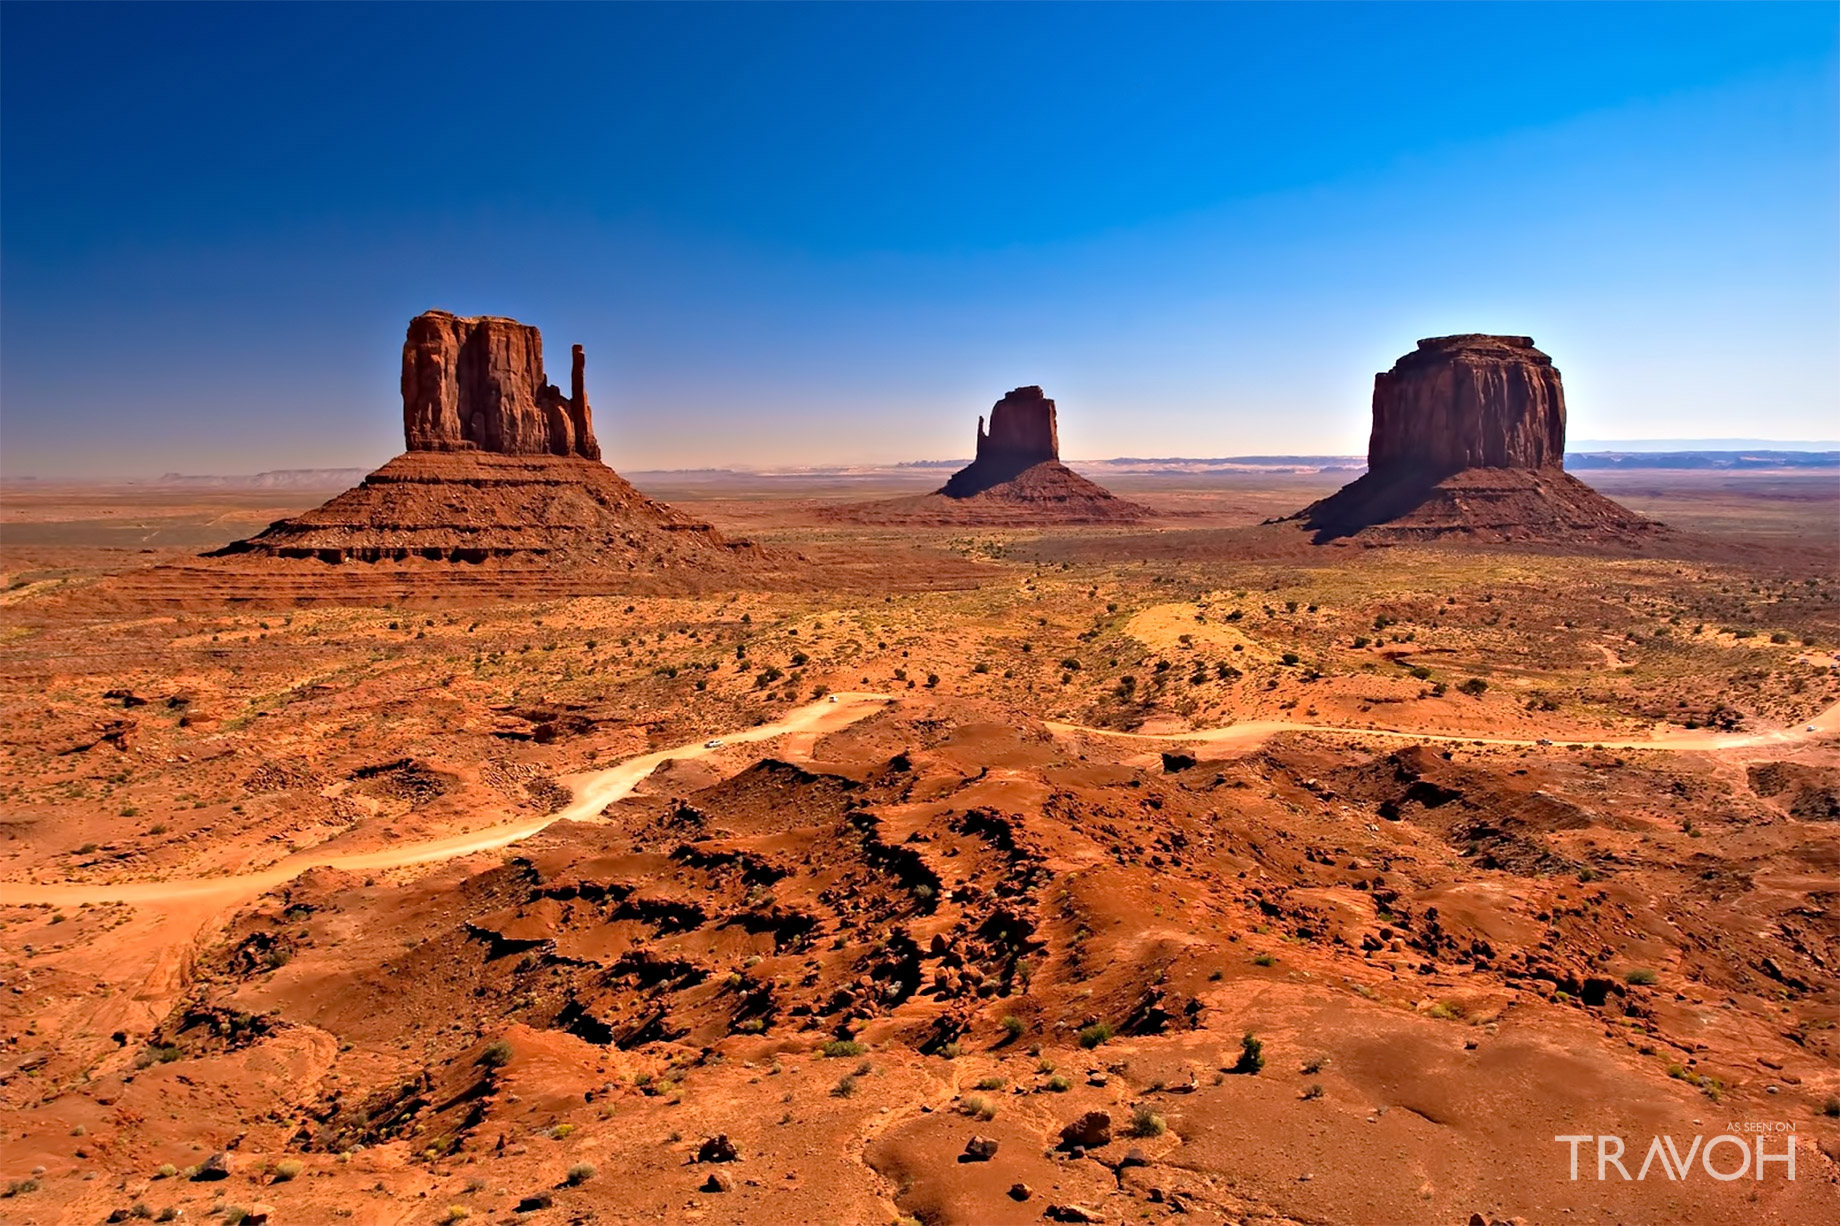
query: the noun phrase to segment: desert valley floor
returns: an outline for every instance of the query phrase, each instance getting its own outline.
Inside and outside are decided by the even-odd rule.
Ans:
[[[1830,1223],[1840,1192],[1840,487],[1829,474],[1636,471],[1585,474],[1596,488],[1675,531],[1618,548],[1308,541],[1259,527],[1336,489],[1346,473],[1112,474],[1106,486],[1152,513],[1144,522],[1046,528],[850,523],[837,506],[923,495],[942,475],[628,475],[641,490],[801,568],[706,592],[645,586],[551,598],[512,583],[417,585],[430,562],[363,606],[287,586],[269,600],[159,578],[336,491],[21,483],[5,490],[0,613],[0,1222],[903,1222],[1466,1223]],[[1653,1139],[1727,1134],[1796,1156],[1795,1178],[1598,1177],[1596,1137],[1624,1138],[1632,1177]],[[1555,1136],[1587,1135],[1577,1173]]]

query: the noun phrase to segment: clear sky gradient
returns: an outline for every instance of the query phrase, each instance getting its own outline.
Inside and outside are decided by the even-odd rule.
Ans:
[[[1425,335],[1484,330],[1532,335],[1565,372],[1573,437],[1834,438],[1840,406],[1840,5],[1795,4],[555,6],[6,4],[0,11],[0,466],[8,475],[148,474],[376,464],[400,449],[399,349],[408,317],[427,308],[510,315],[543,328],[557,380],[571,343],[584,343],[598,431],[610,463],[627,469],[909,460],[969,455],[975,418],[1011,386],[1038,382],[1058,401],[1068,457],[1362,452],[1373,376]]]

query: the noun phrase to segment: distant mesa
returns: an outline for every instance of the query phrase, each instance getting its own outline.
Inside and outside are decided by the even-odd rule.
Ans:
[[[1037,385],[1012,389],[992,407],[988,420],[978,419],[975,458],[932,494],[827,509],[825,518],[872,523],[1023,525],[1134,522],[1154,514],[1148,507],[1121,499],[1060,463],[1056,404]]]
[[[1563,471],[1566,411],[1560,373],[1529,337],[1466,334],[1424,339],[1388,371],[1376,375],[1367,474],[1294,516],[1321,541],[1353,536],[1375,541],[1466,537],[1481,540],[1613,540],[1656,533],[1661,526],[1619,505]]]
[[[799,561],[793,556],[724,537],[709,525],[643,495],[601,461],[585,387],[585,355],[580,345],[572,349],[570,393],[566,396],[546,377],[539,329],[511,319],[430,311],[411,320],[403,349],[401,383],[406,451],[327,503],[207,556],[218,559],[270,560],[262,581],[275,591],[296,589],[301,599],[340,594],[354,581],[367,593],[380,582],[403,596],[456,581],[476,585],[482,594],[550,594],[633,586],[679,588]]]
[[[975,457],[971,464],[955,473],[940,492],[949,497],[960,498],[972,497],[1010,481],[1037,464],[1059,463],[1059,447],[1055,401],[1048,399],[1038,385],[1014,389],[995,404],[989,416],[989,433],[985,428],[985,417],[978,418]]]

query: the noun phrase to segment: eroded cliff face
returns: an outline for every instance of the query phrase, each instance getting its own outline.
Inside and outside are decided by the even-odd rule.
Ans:
[[[989,432],[985,432],[983,418],[979,422],[976,459],[1020,468],[1044,461],[1059,459],[1055,401],[1047,398],[1038,385],[1013,389],[994,405],[989,420]]]
[[[406,450],[412,451],[483,451],[508,455],[573,455],[599,460],[584,383],[583,348],[573,347],[571,393],[567,398],[545,375],[539,329],[502,317],[459,317],[443,311],[429,311],[412,319],[403,351],[402,386]]]
[[[1453,472],[1468,468],[1558,469],[1563,464],[1565,409],[1560,373],[1528,337],[1466,334],[1420,340],[1416,350],[1399,359],[1390,371],[1376,375],[1369,454],[1369,471],[1406,470]]]
[[[984,418],[979,419],[974,462],[953,476],[942,491],[950,497],[969,497],[1011,480],[1037,464],[1058,461],[1058,440],[1055,401],[1048,399],[1038,385],[1012,389],[992,407],[987,433]]]
[[[1622,544],[1638,541],[1665,529],[1603,496],[1563,471],[1565,408],[1559,373],[1529,337],[1464,334],[1422,340],[1389,371],[1376,375],[1368,471],[1357,480],[1291,517],[1313,531],[1318,544],[1353,535],[1372,542],[1463,538],[1474,540]]]

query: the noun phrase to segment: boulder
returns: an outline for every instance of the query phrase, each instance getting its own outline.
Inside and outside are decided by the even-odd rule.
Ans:
[[[220,1181],[228,1178],[230,1174],[230,1159],[226,1151],[216,1151],[200,1164],[192,1179],[199,1182]]]
[[[719,1163],[736,1161],[739,1157],[738,1151],[725,1134],[718,1134],[703,1141],[697,1150],[696,1159],[697,1163]]]
[[[1085,1113],[1064,1127],[1059,1135],[1061,1148],[1071,1149],[1077,1147],[1088,1149],[1103,1147],[1111,1142],[1111,1117],[1107,1112],[1095,1110]]]
[[[974,1135],[967,1141],[960,1161],[975,1162],[989,1161],[998,1152],[999,1144],[997,1140],[979,1135]]]

